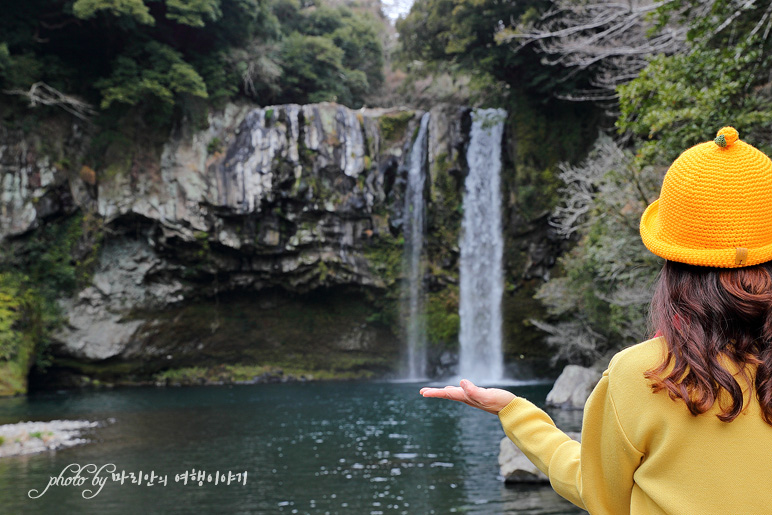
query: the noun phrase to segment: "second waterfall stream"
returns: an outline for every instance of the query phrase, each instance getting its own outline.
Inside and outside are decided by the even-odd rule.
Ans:
[[[423,254],[425,219],[424,191],[426,174],[425,167],[427,151],[427,137],[430,114],[425,112],[421,119],[419,131],[410,153],[405,200],[405,253],[404,258],[406,305],[408,314],[407,325],[407,379],[414,380],[425,378],[427,374],[426,343],[426,325],[424,319],[424,292],[423,281],[424,277]]]

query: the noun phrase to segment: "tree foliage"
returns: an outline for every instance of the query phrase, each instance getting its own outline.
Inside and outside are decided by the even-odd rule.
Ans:
[[[740,132],[742,138],[766,150],[772,149],[772,131],[768,128],[772,118],[772,99],[768,71],[772,63],[772,43],[769,38],[772,27],[772,4],[762,5],[754,2],[681,0],[668,3],[659,10],[660,23],[684,23],[688,30],[687,50],[679,54],[654,56],[638,78],[619,88],[621,115],[617,123],[620,129],[640,138],[640,157],[647,163],[667,163],[689,146],[712,138],[721,126],[734,125]]]
[[[13,357],[16,351],[16,347],[19,336],[18,329],[18,320],[20,316],[21,301],[18,294],[17,288],[11,282],[10,277],[5,274],[0,273],[0,359],[7,360]]]
[[[585,77],[586,81],[578,82],[584,87],[569,91],[559,91],[564,98],[580,101],[610,101],[616,98],[615,88],[635,77],[647,64],[646,59],[652,55],[676,53],[682,49],[686,31],[678,24],[654,23],[650,15],[662,4],[655,0],[632,0],[622,3],[612,0],[603,0],[591,2],[576,2],[569,0],[550,0],[541,12],[532,9],[517,22],[497,31],[496,41],[509,46],[518,52],[530,47],[541,57],[543,64],[565,70],[563,81],[573,77]]]
[[[130,49],[127,53],[116,58],[112,72],[109,76],[96,82],[95,86],[100,90],[102,98],[101,107],[106,110],[114,101],[132,105],[154,98],[164,103],[174,104],[176,95],[188,94],[203,98],[208,96],[205,82],[192,65],[185,62],[181,54],[170,47],[151,40],[142,47]]]
[[[577,245],[560,260],[565,274],[546,283],[538,293],[552,317],[548,322],[536,321],[549,335],[547,340],[558,348],[558,356],[572,362],[589,363],[608,352],[613,352],[646,336],[645,314],[650,295],[648,288],[662,263],[642,246],[637,227],[643,210],[656,196],[666,168],[683,150],[696,143],[711,140],[721,126],[734,125],[745,140],[769,152],[772,148],[772,100],[769,70],[772,60],[769,37],[772,32],[772,4],[743,1],[675,0],[661,3],[653,23],[658,26],[678,24],[686,35],[684,48],[677,53],[653,55],[637,78],[618,88],[621,114],[617,123],[626,143],[626,151],[607,139],[601,139],[586,162],[578,166],[563,165],[562,203],[552,215],[559,232],[577,239]]]
[[[758,60],[760,49],[754,49],[735,56],[735,49],[701,48],[692,53],[670,56],[659,56],[653,59],[637,79],[619,89],[622,114],[618,121],[619,128],[632,132],[644,141],[640,146],[640,156],[647,162],[666,162],[672,160],[682,151],[690,146],[712,138],[720,127],[731,125],[739,129],[743,139],[769,150],[770,136],[769,124],[772,120],[772,96],[767,86],[758,83],[759,78],[751,71]]]
[[[555,83],[555,77],[551,70],[547,73],[533,52],[514,53],[505,45],[496,44],[496,32],[505,20],[516,19],[545,3],[533,0],[513,3],[494,0],[425,0],[414,3],[408,15],[396,23],[399,32],[401,61],[414,67],[418,63],[427,71],[433,72],[444,69],[476,77],[482,87],[490,83],[503,84],[505,89],[498,89],[499,95],[509,87],[519,90],[532,90],[549,87]]]
[[[570,362],[588,365],[606,353],[640,341],[646,336],[646,316],[652,283],[661,262],[641,245],[637,224],[646,206],[656,197],[661,170],[639,167],[630,152],[622,149],[607,136],[601,136],[584,162],[575,166],[562,164],[560,177],[564,184],[561,193],[561,203],[554,213],[553,223],[560,234],[574,237],[579,243],[559,260],[564,275],[550,280],[539,289],[537,296],[546,306],[552,318],[549,322],[533,321],[549,334],[547,341],[558,349],[552,360],[564,359]]]
[[[196,98],[215,103],[238,96],[246,96],[262,104],[315,100],[336,100],[354,107],[362,105],[366,96],[383,81],[382,70],[383,62],[379,24],[386,23],[366,12],[345,7],[328,7],[319,0],[301,4],[296,0],[59,0],[11,0],[4,5],[4,15],[0,20],[0,90],[5,91],[4,102],[12,102],[15,95],[31,99],[30,88],[35,84],[44,84],[45,91],[56,92],[63,98],[76,98],[109,111],[121,112],[136,106],[160,119],[168,119]],[[295,70],[301,53],[311,69]],[[301,39],[312,46],[304,49]]]
[[[155,21],[151,15],[148,6],[141,0],[77,0],[72,6],[72,11],[75,16],[81,19],[89,19],[94,17],[101,13],[108,13],[116,17],[126,17],[131,18],[141,24],[153,25]]]
[[[278,95],[281,101],[312,102],[330,100],[359,107],[370,89],[379,87],[383,80],[383,53],[376,24],[372,18],[355,15],[350,9],[340,6],[335,8],[323,6],[304,14],[297,3],[287,0],[282,7],[282,13],[286,28],[293,30],[283,41],[279,60],[284,84]]]
[[[181,24],[193,27],[204,27],[207,21],[216,21],[221,17],[222,13],[220,9],[220,0],[167,0],[166,4],[168,11],[166,17]]]
[[[576,101],[612,101],[616,99],[615,87],[632,79],[646,64],[647,57],[660,53],[672,54],[682,48],[686,31],[667,23],[657,24],[650,16],[661,4],[654,0],[576,2],[569,0],[550,0],[515,2],[500,2],[496,0],[428,0],[415,3],[409,15],[397,24],[404,59],[433,65],[442,63],[458,72],[465,72],[506,85],[517,94],[524,92],[544,98],[556,97]]]

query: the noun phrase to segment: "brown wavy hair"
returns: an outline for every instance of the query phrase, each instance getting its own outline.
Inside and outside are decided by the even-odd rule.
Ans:
[[[651,323],[657,335],[664,336],[668,351],[664,363],[646,372],[644,376],[651,380],[653,392],[665,389],[673,400],[683,399],[693,416],[705,413],[717,402],[722,389],[728,392],[732,400],[730,405],[724,407],[719,400],[721,411],[716,417],[725,422],[731,422],[742,412],[744,400],[742,388],[731,372],[721,364],[718,357],[722,356],[737,365],[750,390],[752,383],[752,368],[756,365],[754,389],[761,408],[764,421],[772,426],[772,263],[732,269],[701,267],[667,261],[660,274],[651,303]],[[674,359],[674,367],[666,377],[662,377]]]

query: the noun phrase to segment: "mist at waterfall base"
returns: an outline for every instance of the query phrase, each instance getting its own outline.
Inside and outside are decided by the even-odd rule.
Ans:
[[[364,514],[397,513],[405,514],[460,513],[574,514],[585,513],[558,496],[548,484],[506,486],[498,476],[497,456],[503,432],[496,417],[457,403],[420,397],[414,385],[370,382],[326,382],[170,388],[143,387],[37,394],[26,397],[0,399],[0,424],[26,420],[83,419],[105,422],[85,436],[91,443],[55,452],[0,459],[0,501],[3,513],[32,513],[41,515],[69,513],[129,514],[143,513]],[[118,472],[167,475],[167,485],[108,481],[98,495],[87,501],[81,493],[89,485],[52,487],[37,500],[26,496],[31,489],[42,490],[50,479],[71,464],[115,464]],[[247,485],[175,482],[175,475],[193,469],[209,472],[247,472]],[[578,430],[581,424],[581,412],[549,410],[557,425],[565,430]],[[510,390],[542,405],[549,385],[515,387]]]

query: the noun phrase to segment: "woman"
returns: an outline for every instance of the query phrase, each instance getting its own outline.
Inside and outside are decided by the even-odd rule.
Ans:
[[[639,229],[646,248],[666,260],[652,299],[651,316],[656,337],[616,353],[585,405],[581,443],[572,440],[555,426],[549,415],[527,400],[504,390],[480,388],[463,379],[460,387],[422,388],[421,395],[456,400],[498,415],[507,435],[546,476],[559,494],[592,514],[772,514],[772,160],[739,138],[735,128],[721,128],[715,140],[687,149],[671,166],[664,179],[661,194],[644,212]]]

